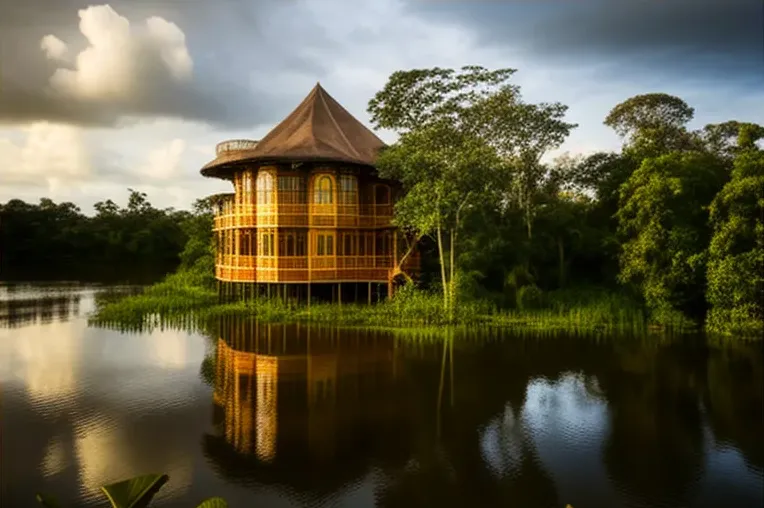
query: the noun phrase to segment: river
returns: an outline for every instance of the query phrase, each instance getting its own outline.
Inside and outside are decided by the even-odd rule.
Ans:
[[[46,285],[0,284],[0,505],[4,508],[34,507],[37,491],[54,495],[66,506],[104,506],[97,488],[106,483],[153,471],[170,475],[154,506],[193,508],[206,497],[221,496],[233,507],[473,507],[496,506],[601,508],[618,507],[762,507],[764,503],[764,369],[761,343],[708,343],[701,337],[668,338],[553,335],[526,336],[504,332],[457,332],[451,341],[370,331],[265,324],[230,319],[198,331],[175,326],[140,332],[88,327],[86,316],[101,296],[117,289],[73,284]]]

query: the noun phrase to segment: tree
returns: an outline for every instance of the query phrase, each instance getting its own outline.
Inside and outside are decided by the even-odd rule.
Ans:
[[[433,68],[394,72],[389,78],[384,88],[369,101],[367,110],[371,117],[371,121],[377,128],[392,129],[401,134],[447,121],[455,127],[468,129],[468,111],[473,108],[478,101],[494,94],[501,89],[517,93],[518,87],[508,83],[508,80],[517,70],[508,68],[491,71],[479,66],[465,66],[458,72],[453,69]]]
[[[395,224],[405,230],[415,230],[420,237],[424,235],[433,236],[437,243],[445,310],[452,319],[456,303],[456,263],[458,236],[465,215],[471,207],[485,197],[495,183],[500,163],[493,150],[478,138],[457,129],[451,124],[444,122],[404,133],[397,143],[382,152],[376,164],[381,177],[400,180],[407,192],[395,205]]]
[[[711,307],[707,320],[708,330],[725,333],[742,333],[756,335],[764,334],[764,151],[745,143],[750,137],[741,140],[740,152],[735,159],[731,179],[714,199],[710,211],[710,218],[714,233],[709,250],[707,299]]]
[[[162,272],[178,263],[178,256],[188,238],[180,225],[188,213],[156,209],[149,202],[145,194],[131,191],[127,208],[121,208],[110,199],[95,204],[96,214],[92,217],[86,217],[74,203],[56,203],[44,197],[37,206],[13,200],[0,207],[1,218],[0,239],[4,250],[0,260],[3,269],[16,276],[26,276],[27,270],[37,277],[102,277],[115,267],[120,266],[120,278],[128,273],[143,274],[147,272]]]
[[[466,113],[469,123],[484,140],[497,150],[498,154],[508,162],[511,169],[508,190],[509,202],[513,202],[522,210],[528,238],[532,238],[532,224],[536,211],[536,196],[548,170],[541,162],[542,157],[551,150],[558,148],[577,125],[565,122],[564,118],[568,107],[560,103],[527,104],[522,102],[519,92],[515,87],[505,86],[479,101],[475,107]]]
[[[697,135],[701,142],[706,148],[706,149],[720,157],[726,158],[731,160],[738,152],[755,147],[757,142],[764,137],[764,127],[760,125],[752,123],[735,121],[734,120],[716,124],[707,124]]]
[[[381,175],[401,179],[408,194],[395,208],[398,225],[422,231],[432,231],[441,252],[441,279],[444,285],[444,300],[447,308],[452,309],[455,299],[454,285],[459,257],[455,250],[457,237],[467,214],[471,212],[475,204],[490,201],[507,205],[514,203],[522,209],[528,237],[531,235],[536,189],[548,171],[539,162],[547,151],[560,145],[574,125],[565,123],[562,119],[567,108],[560,104],[526,104],[521,101],[519,87],[508,82],[515,69],[488,70],[478,66],[467,66],[459,70],[435,68],[395,72],[386,85],[370,102],[368,110],[376,127],[392,129],[400,133],[400,140],[383,155],[379,163]]]
[[[617,214],[621,233],[625,238],[621,251],[621,266],[620,281],[636,284],[657,321],[668,321],[679,312],[683,316],[701,317],[704,310],[705,271],[706,251],[711,234],[708,224],[708,207],[719,189],[724,185],[727,175],[724,165],[719,159],[707,153],[689,152],[671,154],[646,159],[621,188],[621,206]]]
[[[517,92],[517,87],[506,82],[515,71],[511,69],[488,70],[478,66],[468,66],[459,70],[436,68],[394,72],[390,77],[384,88],[370,100],[368,110],[375,127],[393,129],[399,133],[400,140],[382,153],[377,163],[381,177],[400,179],[407,194],[396,204],[396,224],[405,230],[418,232],[413,238],[431,235],[437,240],[445,308],[452,316],[456,300],[457,252],[458,232],[471,206],[495,191],[505,168],[480,132],[487,122],[480,112],[485,110],[484,101],[500,91],[511,94]]]
[[[685,128],[694,115],[694,109],[688,105],[680,98],[663,93],[649,93],[632,97],[614,107],[606,117],[604,124],[614,129],[625,141],[625,149],[634,156],[641,158],[660,155],[675,150],[685,150],[696,148],[692,138]]]

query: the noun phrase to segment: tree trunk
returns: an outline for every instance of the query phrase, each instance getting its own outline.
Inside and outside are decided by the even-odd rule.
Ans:
[[[559,287],[563,288],[565,281],[565,268],[564,245],[561,236],[558,236],[557,239],[558,250],[559,266]]]
[[[450,236],[450,262],[449,299],[449,321],[453,321],[456,300],[455,273],[455,254],[456,234],[456,230],[452,229]]]
[[[441,277],[443,290],[444,300],[444,310],[448,311],[449,301],[448,286],[448,282],[446,276],[445,258],[443,246],[442,235],[442,231],[441,227],[440,222],[438,222],[437,229],[437,239],[438,249],[441,271]]]
[[[421,238],[420,236],[416,236],[410,244],[407,250],[404,254],[398,261],[396,265],[393,269],[394,274],[400,273],[406,278],[407,283],[412,282],[411,277],[401,268],[406,260],[413,252]]]

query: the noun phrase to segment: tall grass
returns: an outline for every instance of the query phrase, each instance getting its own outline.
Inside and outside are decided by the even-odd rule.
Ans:
[[[596,288],[580,288],[575,290],[560,290],[547,293],[532,308],[502,310],[493,316],[492,323],[497,326],[504,326],[538,330],[560,329],[583,330],[614,330],[642,332],[648,329],[648,313],[640,303],[627,295]]]
[[[130,295],[115,301],[105,301],[98,305],[94,314],[90,316],[90,323],[95,324],[123,323],[132,326],[142,322],[146,317],[154,315],[167,316],[174,316],[191,313],[203,308],[213,306],[218,303],[217,291],[202,283],[203,279],[197,273],[182,271],[168,276],[162,281],[146,288],[140,294]]]
[[[453,320],[448,320],[441,294],[407,287],[398,291],[394,298],[375,305],[326,303],[313,302],[310,306],[282,300],[261,298],[225,303],[220,303],[216,290],[210,287],[208,280],[192,272],[179,272],[135,295],[100,305],[90,322],[97,325],[138,329],[186,319],[190,316],[203,320],[226,316],[254,317],[262,322],[283,323],[298,322],[342,326],[356,326],[393,329],[439,329],[447,326],[478,327],[484,326],[532,330],[618,330],[643,333],[648,327],[647,314],[640,304],[627,296],[598,289],[558,291],[543,294],[543,298],[534,299],[534,308],[499,310],[489,301],[461,299]]]

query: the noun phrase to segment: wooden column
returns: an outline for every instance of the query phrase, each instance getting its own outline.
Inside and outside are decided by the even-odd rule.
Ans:
[[[372,284],[370,281],[368,284],[368,304],[371,305],[372,301]]]
[[[234,232],[234,244],[235,248],[234,265],[238,268],[240,265],[241,236],[241,231],[237,228]],[[235,277],[238,281],[239,276],[238,269]]]

